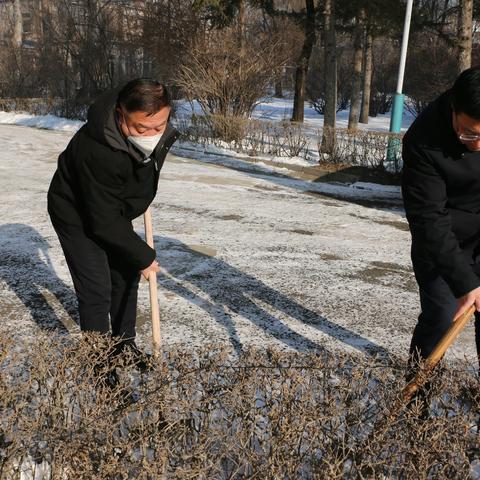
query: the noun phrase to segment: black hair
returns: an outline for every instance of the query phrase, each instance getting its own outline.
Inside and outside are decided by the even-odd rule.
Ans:
[[[128,112],[142,111],[150,115],[157,113],[162,107],[171,107],[171,99],[168,91],[165,85],[155,80],[147,78],[137,78],[129,82],[120,90],[117,101],[118,105]]]
[[[451,99],[452,107],[455,113],[463,113],[475,119],[480,120],[480,66],[475,66],[463,71],[456,80],[452,88],[451,95]]]

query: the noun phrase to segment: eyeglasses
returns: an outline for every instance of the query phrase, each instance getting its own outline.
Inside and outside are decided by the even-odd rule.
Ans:
[[[458,136],[459,140],[467,142],[471,142],[478,141],[480,140],[480,135],[472,134],[458,134]]]

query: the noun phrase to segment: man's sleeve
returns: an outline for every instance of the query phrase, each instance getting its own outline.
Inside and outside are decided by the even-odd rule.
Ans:
[[[403,170],[402,191],[407,218],[409,222],[413,240],[420,243],[428,253],[442,277],[447,283],[457,298],[480,286],[480,281],[460,249],[458,241],[452,230],[450,213],[446,207],[447,201],[446,184],[440,173],[422,151],[416,147],[404,142],[403,153]]]
[[[82,162],[79,173],[79,183],[81,187],[83,204],[88,223],[94,235],[116,255],[124,258],[126,262],[141,270],[149,266],[156,257],[156,252],[134,232],[131,221],[123,216],[121,196],[125,182],[124,178],[116,165],[112,165],[111,158],[104,159],[99,156],[90,155]]]

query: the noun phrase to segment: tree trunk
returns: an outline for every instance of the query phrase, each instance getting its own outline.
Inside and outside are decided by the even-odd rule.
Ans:
[[[336,140],[335,136],[336,120],[337,94],[337,72],[336,49],[335,15],[334,12],[334,0],[325,0],[324,9],[325,55],[325,97],[324,124],[322,140],[320,151],[322,153],[331,155],[334,151]]]
[[[284,67],[283,65],[277,69],[274,82],[274,97],[279,98],[284,98],[283,89]],[[273,33],[278,33],[280,30],[276,21],[276,18],[273,14],[271,17],[273,28]],[[264,23],[266,26],[265,30],[267,34],[269,31],[268,27],[268,23],[265,17],[265,11],[263,11],[264,19]],[[280,48],[286,48],[282,41]]]
[[[244,49],[245,37],[245,5],[244,0],[239,0],[238,13],[237,36],[238,34],[238,45],[241,52],[243,53]]]
[[[280,79],[276,81],[275,82],[274,88],[275,90],[274,96],[277,98],[282,98],[284,97],[283,93],[283,89],[282,80]]]
[[[18,48],[22,47],[23,35],[23,27],[21,7],[21,0],[14,0],[14,23],[13,42],[14,46]]]
[[[471,67],[472,39],[473,15],[473,0],[460,0],[459,5],[458,34],[458,71],[459,73],[466,69]]]
[[[238,71],[238,78],[242,80],[243,72],[243,63],[245,55],[245,7],[244,0],[239,0],[237,23],[237,42],[240,55],[239,54]],[[234,103],[232,112],[234,116],[237,116],[243,109],[241,105],[242,100],[238,95]],[[225,108],[228,113],[228,107],[226,106]]]
[[[442,11],[440,26],[440,30],[443,34],[445,30],[445,28],[447,25],[447,17],[449,2],[451,0],[444,0]]]
[[[360,93],[362,82],[363,43],[363,41],[365,34],[365,9],[361,8],[357,16],[356,22],[354,44],[354,55],[353,64],[354,70],[353,75],[352,90],[349,115],[348,130],[353,131],[357,130],[358,126],[359,114],[360,106],[361,102]]]
[[[369,110],[371,91],[371,85],[373,69],[373,57],[372,53],[373,49],[373,38],[371,34],[367,32],[366,39],[364,61],[364,66],[363,85],[362,89],[363,91],[362,104],[360,116],[360,122],[368,125],[369,114]]]
[[[295,90],[293,111],[291,121],[296,122],[303,122],[304,118],[305,86],[309,63],[313,47],[316,39],[315,26],[315,9],[314,0],[306,0],[306,10],[305,33],[303,48],[297,64],[295,79]]]

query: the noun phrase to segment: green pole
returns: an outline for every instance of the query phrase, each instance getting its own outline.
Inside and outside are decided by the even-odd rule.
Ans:
[[[392,107],[390,123],[390,132],[395,134],[396,133],[400,133],[401,130],[405,95],[397,92],[394,96],[392,104]],[[388,141],[387,152],[387,162],[395,162],[398,158],[400,152],[401,144],[400,139],[395,137],[391,136]]]

